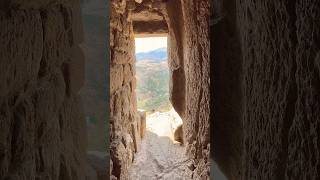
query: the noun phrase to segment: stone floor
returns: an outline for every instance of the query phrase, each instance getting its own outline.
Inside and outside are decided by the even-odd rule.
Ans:
[[[182,121],[176,119],[172,117],[172,112],[167,112],[165,113],[156,113],[147,117],[147,130],[146,135],[142,141],[141,148],[140,152],[136,154],[134,162],[129,172],[129,176],[130,180],[186,180],[191,179],[191,172],[187,165],[191,163],[185,155],[185,148],[178,143],[173,141],[172,137],[174,129]]]

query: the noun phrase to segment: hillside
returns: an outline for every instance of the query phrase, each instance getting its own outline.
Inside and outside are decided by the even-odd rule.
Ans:
[[[137,53],[136,56],[136,60],[139,61],[148,59],[151,60],[155,62],[167,61],[167,48],[165,47],[161,48],[151,51],[147,52],[145,52]]]
[[[136,67],[137,89],[136,89],[138,105],[138,109],[143,109],[147,111],[153,111],[151,110],[160,111],[168,111],[171,107],[169,99],[169,72],[168,65],[166,59],[160,59],[164,56],[160,52],[157,56],[152,50],[152,52],[144,53],[144,55],[152,55],[153,58],[137,60]],[[166,48],[164,52],[166,55]]]

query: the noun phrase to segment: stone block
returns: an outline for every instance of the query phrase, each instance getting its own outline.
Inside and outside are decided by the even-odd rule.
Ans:
[[[136,118],[137,124],[137,131],[140,137],[141,140],[141,119],[139,113],[136,113],[135,120]]]
[[[140,136],[142,139],[145,135],[146,129],[146,112],[144,111],[140,111],[138,112],[140,117],[139,120],[140,118]]]

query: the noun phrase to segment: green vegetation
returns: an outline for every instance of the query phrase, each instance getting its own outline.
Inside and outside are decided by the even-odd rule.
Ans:
[[[139,109],[143,109],[147,111],[169,111],[171,107],[171,104],[169,100],[169,73],[168,66],[166,61],[159,62],[155,62],[148,60],[144,60],[137,62],[136,66],[137,82],[137,87],[136,91],[137,95],[138,107]]]

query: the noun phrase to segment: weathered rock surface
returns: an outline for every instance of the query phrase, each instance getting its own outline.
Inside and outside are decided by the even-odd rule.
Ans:
[[[213,148],[214,158],[225,174],[231,179],[319,179],[319,129],[319,96],[319,50],[320,24],[318,20],[320,15],[320,2],[315,0],[283,1],[272,0],[267,2],[260,2],[248,0],[221,1],[215,0],[215,14],[212,21],[214,35],[212,40],[216,53],[213,60],[217,66],[214,70],[228,68],[234,78],[219,71],[213,75],[222,75],[215,79],[216,93],[214,102],[218,102],[215,109],[216,115],[213,120],[213,131],[214,141]],[[234,131],[236,124],[242,125],[242,132]],[[218,137],[226,139],[227,143],[219,142]],[[219,107],[223,99],[227,106]],[[218,115],[228,111],[228,116]],[[238,89],[241,94],[231,92]],[[242,49],[236,45],[239,41]],[[224,148],[230,150],[222,153]],[[241,78],[235,78],[241,73]],[[238,134],[242,138],[235,138]]]
[[[70,61],[75,62],[78,58],[72,55],[72,49],[81,40],[75,41],[81,35],[75,32],[72,12],[80,7],[77,1],[54,1],[22,1],[15,1],[1,1],[0,6],[0,103],[0,152],[1,156],[0,165],[0,179],[17,179],[21,180],[40,179],[67,180],[76,179],[83,180],[85,176],[85,158],[86,136],[85,123],[80,99],[76,92],[81,88],[81,78],[73,78],[65,71],[65,67],[74,68]],[[71,83],[75,90],[68,93],[68,88]]]
[[[177,127],[174,132],[174,140],[180,142],[182,145],[183,143],[183,139],[184,139],[183,135],[184,137],[183,130],[183,126],[181,125]]]
[[[139,149],[140,143],[140,129],[138,132],[138,114],[136,105],[135,86],[135,80],[134,76],[135,72],[135,67],[133,64],[135,61],[135,57],[134,38],[132,24],[126,9],[126,1],[120,2],[116,0],[112,0],[111,3],[110,34],[110,72],[111,70],[110,79],[111,88],[110,95],[110,113],[111,119],[110,126],[110,142],[111,158],[113,162],[113,166],[112,173],[116,178],[125,180],[128,179],[128,169],[132,163],[134,154]]]
[[[209,121],[210,111],[210,78],[209,41],[209,2],[205,0],[201,1],[185,1],[182,1],[182,5],[184,26],[184,42],[183,51],[185,78],[185,110],[183,118],[184,124],[183,128],[186,146],[188,154],[195,162],[194,176],[198,176],[202,179],[209,179],[210,162],[209,158],[210,146],[210,125]]]
[[[140,134],[141,138],[144,138],[146,131],[146,112],[142,111],[139,111],[140,119],[140,124],[141,122],[140,129]]]
[[[319,60],[317,56],[319,49],[320,24],[317,20],[320,16],[320,4],[317,0],[303,1],[286,2],[270,1],[266,4],[257,2],[243,3],[239,6],[240,20],[239,24],[241,38],[243,45],[242,49],[244,62],[244,98],[245,103],[244,116],[244,153],[243,157],[244,165],[243,179],[319,179],[319,135],[318,127],[320,122],[319,95],[319,70],[317,64]]]

